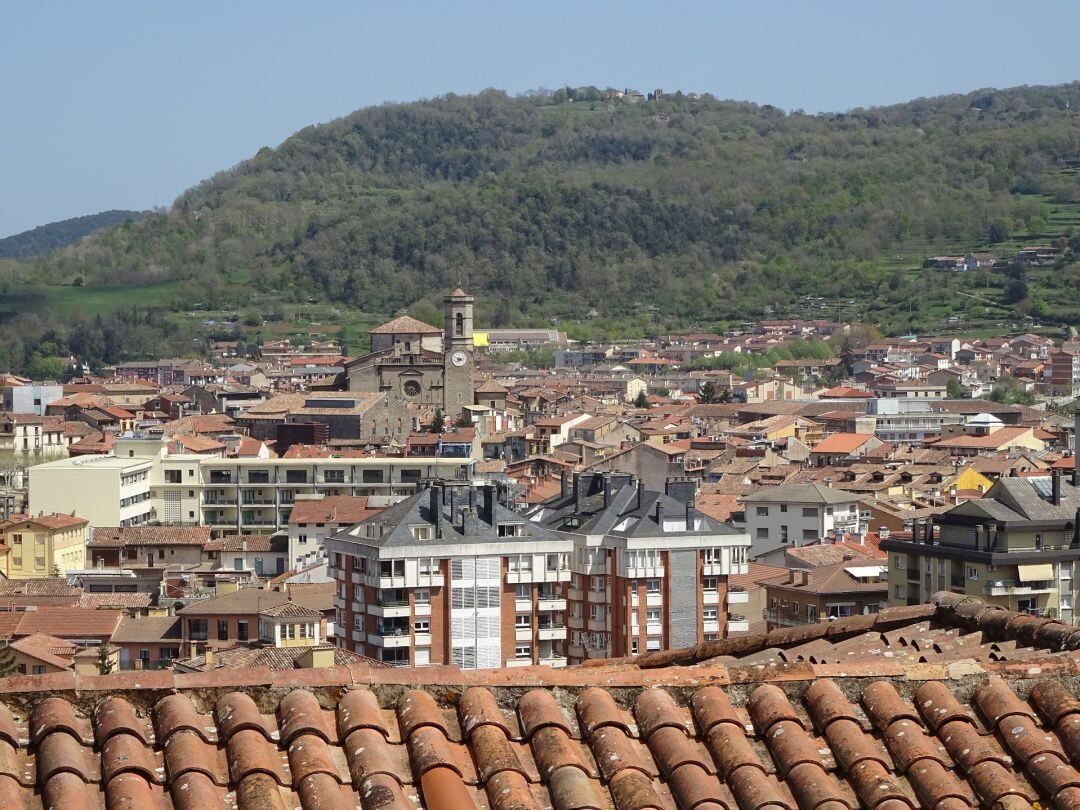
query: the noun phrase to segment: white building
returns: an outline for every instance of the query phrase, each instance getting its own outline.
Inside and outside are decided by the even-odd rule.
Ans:
[[[817,484],[803,484],[799,483],[766,488],[740,499],[746,509],[746,526],[751,542],[750,558],[760,562],[769,562],[772,557],[782,566],[785,549],[813,542],[837,532],[857,533],[861,531],[859,512],[859,498],[855,494]]]

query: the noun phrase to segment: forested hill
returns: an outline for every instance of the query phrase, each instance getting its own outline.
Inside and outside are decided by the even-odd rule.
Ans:
[[[495,91],[369,108],[305,130],[181,195],[169,211],[104,231],[23,267],[24,279],[42,283],[118,284],[173,280],[217,301],[227,294],[226,280],[240,272],[257,294],[271,293],[282,301],[331,300],[373,312],[389,312],[424,297],[431,300],[461,279],[482,301],[480,316],[489,325],[533,323],[547,316],[577,317],[594,307],[615,318],[651,305],[689,322],[752,317],[807,296],[859,297],[906,315],[942,293],[942,287],[889,265],[899,254],[921,255],[1046,234],[1055,205],[1080,202],[1080,83],[921,99],[890,107],[817,115],[677,93],[634,104],[590,88],[514,97]]]
[[[143,217],[145,212],[122,210],[111,210],[83,216],[53,222],[4,238],[0,239],[0,258],[10,258],[23,259],[38,256],[71,244],[97,230],[130,220],[137,220]]]

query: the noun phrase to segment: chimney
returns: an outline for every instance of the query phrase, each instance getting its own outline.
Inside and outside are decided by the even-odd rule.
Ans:
[[[461,511],[461,522],[462,534],[467,537],[474,537],[480,535],[480,525],[481,521],[474,508],[470,507],[463,507]]]
[[[636,491],[636,509],[641,509],[644,501],[645,485],[644,480],[638,480]]]
[[[1080,548],[1080,507],[1078,507],[1074,518],[1073,540],[1072,538],[1071,547]]]
[[[926,544],[933,544],[934,535],[933,517],[928,517],[924,523],[924,540]]]
[[[468,501],[469,507],[473,512],[477,512],[478,502],[478,492],[476,487],[470,485],[469,488]]]
[[[977,525],[975,528],[975,550],[983,550],[984,546],[985,530],[984,525]]]
[[[213,649],[208,645],[204,652],[204,662],[206,666],[213,666]]]
[[[560,496],[563,500],[567,497],[569,489],[569,484],[568,475],[565,467],[560,474]]]
[[[987,524],[987,549],[991,551],[995,549],[997,542],[997,524]]]
[[[605,509],[609,506],[611,499],[611,478],[607,475],[603,475],[603,505]]]
[[[694,531],[695,514],[695,510],[693,501],[686,501],[686,531]]]
[[[490,525],[495,526],[495,520],[496,484],[490,483],[483,488],[484,500],[484,510],[483,519]],[[565,482],[565,474],[562,482]]]
[[[441,539],[442,533],[441,488],[433,485],[429,490],[429,508],[430,514],[429,519],[434,527],[434,534],[437,539]]]
[[[658,499],[656,503],[655,516],[656,522],[662,529],[663,525],[663,512],[664,510],[663,503]]]
[[[1052,471],[1051,478],[1051,501],[1054,506],[1061,506],[1061,477],[1060,470],[1056,469]]]
[[[883,540],[888,539],[890,533],[888,528],[884,526],[880,526],[878,530],[878,534],[879,538]]]
[[[579,513],[581,510],[581,485],[580,474],[574,471],[572,478],[572,484],[574,503],[574,509],[575,513]]]

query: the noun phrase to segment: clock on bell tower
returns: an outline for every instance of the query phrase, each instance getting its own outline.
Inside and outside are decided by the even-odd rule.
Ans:
[[[459,287],[444,298],[444,384],[443,388],[444,402],[444,411],[449,417],[458,418],[464,407],[473,404],[474,347],[473,340],[473,308],[474,298]]]

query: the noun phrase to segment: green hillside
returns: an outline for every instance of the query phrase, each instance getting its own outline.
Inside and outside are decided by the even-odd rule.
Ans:
[[[129,220],[136,220],[144,216],[144,211],[110,210],[95,214],[82,216],[59,221],[40,226],[27,231],[0,239],[0,258],[26,259],[44,254],[70,244],[97,230]]]
[[[479,321],[489,326],[541,324],[557,318],[579,333],[635,334],[688,325],[710,327],[768,315],[816,315],[870,320],[889,332],[1006,328],[1028,316],[1053,326],[1080,322],[1077,228],[1080,224],[1080,83],[928,98],[890,107],[817,115],[677,93],[634,104],[588,88],[514,98],[497,91],[370,108],[302,132],[184,193],[168,211],[111,228],[31,262],[0,262],[0,284],[48,302],[63,285],[67,321],[44,326],[59,345],[82,317],[108,316],[108,296],[91,299],[95,287],[138,291],[125,305],[168,311],[177,351],[189,350],[208,312],[232,316],[258,332],[289,321],[297,331],[326,316],[357,325],[418,301],[419,315],[459,280],[478,296]],[[1003,261],[991,272],[956,274],[922,268],[927,255],[988,249],[1007,259],[1021,243],[1053,241],[1063,249],[1056,265],[1022,270]],[[25,323],[18,334],[24,359],[33,350]],[[0,309],[9,330],[20,312]],[[575,325],[593,307],[602,318]]]

